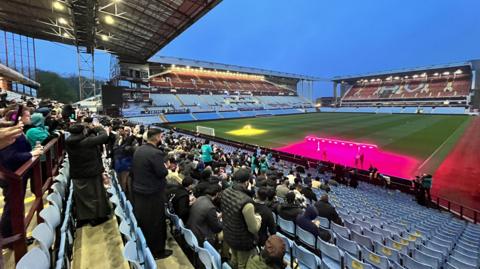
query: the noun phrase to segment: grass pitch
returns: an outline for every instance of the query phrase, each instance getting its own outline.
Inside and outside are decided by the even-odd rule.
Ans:
[[[273,148],[280,147],[303,140],[306,135],[315,135],[319,137],[334,138],[366,143],[372,143],[378,145],[381,149],[411,156],[423,161],[427,171],[433,172],[453,147],[470,121],[470,116],[448,115],[369,114],[353,113],[311,113],[307,114],[240,119],[224,120],[172,124],[177,127],[194,131],[197,125],[215,128],[215,136],[233,140]],[[248,131],[253,129],[256,133],[252,133]]]

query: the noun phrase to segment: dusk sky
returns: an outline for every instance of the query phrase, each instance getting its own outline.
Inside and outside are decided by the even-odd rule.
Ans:
[[[480,23],[478,16],[480,0],[339,0],[334,1],[304,0],[225,0],[160,51],[158,55],[188,58],[309,75],[326,78],[341,75],[351,75],[371,72],[456,62],[480,58]],[[37,66],[42,69],[54,71],[63,74],[77,73],[77,61],[75,47],[43,41],[37,41]],[[106,53],[96,53],[96,77],[108,78],[110,56]]]

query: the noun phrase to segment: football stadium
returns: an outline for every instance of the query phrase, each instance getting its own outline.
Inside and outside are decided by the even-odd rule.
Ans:
[[[479,36],[470,26],[480,5],[448,2],[407,4],[389,3],[297,3],[294,9],[289,1],[153,0],[0,0],[0,213],[0,268],[37,269],[137,268],[262,269],[308,268],[323,269],[480,269],[480,55],[476,46]],[[460,19],[446,23],[445,13]]]

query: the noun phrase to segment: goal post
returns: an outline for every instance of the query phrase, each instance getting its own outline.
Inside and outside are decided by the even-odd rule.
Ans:
[[[215,129],[213,128],[201,126],[197,125],[196,128],[197,133],[199,133],[211,136],[215,136]]]

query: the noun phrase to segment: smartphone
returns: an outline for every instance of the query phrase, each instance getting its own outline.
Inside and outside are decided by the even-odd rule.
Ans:
[[[19,106],[18,107],[16,112],[13,116],[13,119],[12,119],[14,123],[14,125],[17,125],[21,116],[22,116],[23,112],[23,106],[21,105]]]

